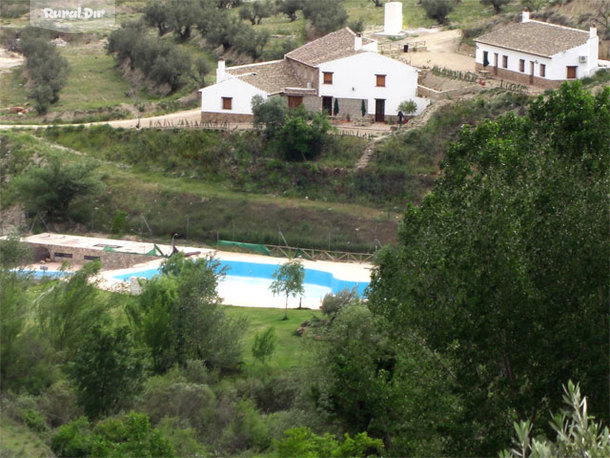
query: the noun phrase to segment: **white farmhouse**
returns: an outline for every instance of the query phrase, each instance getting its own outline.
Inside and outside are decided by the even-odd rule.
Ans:
[[[596,28],[592,27],[588,31],[532,20],[527,10],[522,15],[522,22],[508,25],[497,30],[483,35],[474,40],[476,44],[476,71],[486,70],[500,78],[515,81],[522,84],[529,84],[549,88],[557,87],[564,81],[582,78],[593,75],[598,70],[598,51],[599,41]]]
[[[217,71],[217,83],[200,90],[202,121],[215,121],[246,122],[252,120],[251,99],[257,94],[265,98],[273,96],[285,96],[290,109],[303,104],[307,110],[318,111],[323,110],[342,119],[364,117],[372,118],[378,123],[397,116],[399,104],[406,100],[414,100],[421,111],[427,104],[428,100],[416,97],[418,76],[418,69],[377,53],[377,41],[361,37],[347,27],[313,41],[286,54],[282,60],[226,68],[223,60],[219,61]]]

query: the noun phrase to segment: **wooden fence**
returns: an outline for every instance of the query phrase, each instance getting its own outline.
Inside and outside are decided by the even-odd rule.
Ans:
[[[219,130],[231,132],[237,129],[237,125],[232,125],[226,121],[221,123],[211,121],[207,122],[189,121],[186,119],[180,119],[175,122],[170,120],[165,119],[163,120],[150,120],[146,127],[150,128],[163,129],[187,128]]]
[[[408,52],[427,51],[426,41],[401,41],[399,42],[392,42],[380,44],[379,47],[380,52],[385,54],[402,53],[404,52],[404,46],[408,44]]]
[[[364,263],[372,261],[374,254],[372,253],[358,253],[324,250],[283,246],[271,245],[265,245],[270,252],[272,256],[292,258],[299,256],[305,259],[320,260],[339,262],[349,262]]]

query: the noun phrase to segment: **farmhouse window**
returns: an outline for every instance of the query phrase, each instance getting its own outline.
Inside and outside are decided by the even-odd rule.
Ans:
[[[525,70],[525,61],[524,59],[520,59],[519,62],[519,70],[520,72],[524,72]]]
[[[230,97],[222,97],[222,108],[225,110],[231,110],[232,108],[232,98]]]
[[[323,83],[326,84],[332,84],[333,82],[333,73],[331,72],[323,72]]]
[[[386,75],[382,75],[378,74],[377,76],[376,74],[376,86],[379,87],[385,87],[386,85]]]
[[[540,77],[545,77],[546,75],[546,65],[544,64],[540,64]]]
[[[576,77],[576,71],[577,67],[575,66],[567,66],[567,78],[570,79],[575,79]]]
[[[508,68],[508,56],[503,54],[502,63],[503,68]]]

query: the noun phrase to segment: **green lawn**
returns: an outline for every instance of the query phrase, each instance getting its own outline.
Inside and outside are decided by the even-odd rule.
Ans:
[[[251,350],[256,333],[260,333],[269,327],[274,327],[277,338],[275,353],[268,364],[271,368],[285,370],[302,366],[303,360],[307,357],[306,352],[307,339],[297,336],[295,332],[301,324],[314,316],[321,317],[321,311],[288,309],[288,320],[283,320],[284,314],[284,309],[249,308],[245,307],[226,307],[227,315],[234,317],[245,317],[248,321],[249,325],[244,337],[244,360],[248,365],[261,364],[253,358]],[[299,299],[290,298],[292,304]],[[278,301],[283,300],[278,297]]]

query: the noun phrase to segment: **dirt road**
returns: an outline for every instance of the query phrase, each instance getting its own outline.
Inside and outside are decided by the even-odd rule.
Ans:
[[[448,68],[459,71],[474,71],[475,62],[473,57],[458,53],[458,49],[462,39],[462,34],[459,29],[444,31],[436,31],[429,33],[422,33],[418,35],[420,36],[407,38],[399,42],[399,47],[402,48],[402,44],[421,42],[425,42],[425,51],[421,51],[405,53],[392,53],[391,56],[402,61],[419,68],[436,66]]]

